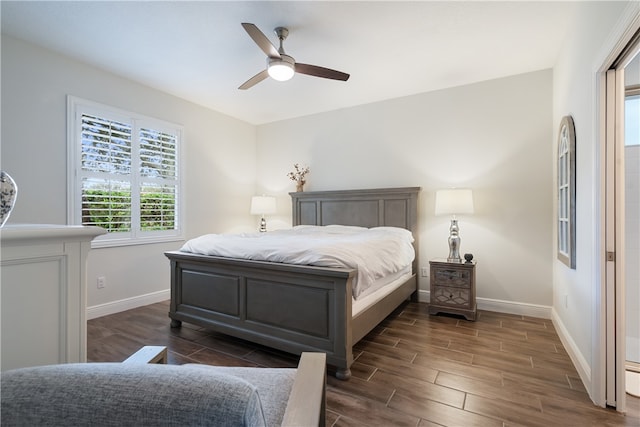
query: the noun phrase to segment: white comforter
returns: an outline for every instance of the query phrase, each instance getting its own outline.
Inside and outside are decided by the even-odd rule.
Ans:
[[[380,227],[370,228],[334,225],[326,226],[313,226],[301,225],[288,230],[278,230],[265,233],[223,234],[214,234],[204,235],[186,242],[180,251],[209,255],[294,264],[357,269],[357,275],[353,285],[353,298],[365,295],[373,283],[382,277],[395,273],[409,265],[414,259],[413,237],[410,231],[393,227]]]

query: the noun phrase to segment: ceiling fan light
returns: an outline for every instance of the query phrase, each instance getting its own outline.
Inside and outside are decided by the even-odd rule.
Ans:
[[[269,59],[268,68],[268,72],[269,76],[278,81],[286,81],[292,78],[295,72],[294,65],[293,61],[288,61],[284,54],[282,59],[272,58],[274,59]]]

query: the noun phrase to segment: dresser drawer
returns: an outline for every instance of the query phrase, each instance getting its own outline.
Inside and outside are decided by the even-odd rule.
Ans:
[[[441,268],[434,268],[434,276],[433,278],[435,286],[460,287],[464,287],[469,288],[470,284],[470,274],[471,274],[469,270],[464,270]]]
[[[434,288],[431,298],[432,304],[443,305],[448,305],[463,308],[471,308],[471,293],[469,288],[445,287],[438,286]]]

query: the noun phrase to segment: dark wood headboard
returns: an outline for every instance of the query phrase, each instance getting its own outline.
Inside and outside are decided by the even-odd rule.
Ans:
[[[324,191],[296,192],[289,193],[292,199],[293,225],[327,225],[336,224],[368,227],[385,226],[392,226],[404,228],[414,232],[417,224],[417,199],[421,187],[404,187],[400,188]]]
[[[418,258],[417,231],[417,210],[420,187],[404,187],[398,188],[297,192],[289,193],[292,199],[292,219],[293,225],[330,225],[334,224],[369,227],[384,226],[393,226],[407,229],[411,231],[415,238],[414,246],[416,250],[416,261],[414,261],[414,272],[416,267]]]

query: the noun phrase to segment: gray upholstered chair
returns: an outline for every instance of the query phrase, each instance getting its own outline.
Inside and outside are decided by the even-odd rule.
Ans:
[[[194,364],[182,365],[166,365],[166,348],[146,347],[122,363],[99,363],[69,364],[24,368],[3,372],[0,379],[1,395],[1,422],[3,426],[21,425],[28,426],[208,426],[308,426],[325,425],[326,357],[325,353],[303,353],[298,368],[267,368],[221,367]],[[149,361],[161,363],[143,363]]]

